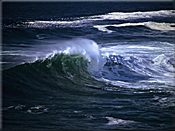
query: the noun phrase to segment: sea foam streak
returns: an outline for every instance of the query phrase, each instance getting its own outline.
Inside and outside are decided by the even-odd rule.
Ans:
[[[174,23],[166,23],[150,22],[140,22],[136,23],[128,23],[118,24],[102,25],[95,25],[92,27],[99,29],[97,30],[109,33],[112,33],[113,31],[106,28],[109,27],[114,27],[118,28],[125,27],[140,26],[144,26],[148,28],[153,30],[168,31],[174,31],[175,29],[175,27],[173,27]]]

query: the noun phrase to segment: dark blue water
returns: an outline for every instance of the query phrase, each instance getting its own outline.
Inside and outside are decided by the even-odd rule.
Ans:
[[[17,131],[30,130],[81,131],[94,131],[123,130],[140,131],[144,130],[157,131],[171,130],[175,129],[175,38],[175,11],[171,2],[147,3],[132,3],[126,2],[122,3],[114,2],[57,2],[59,3],[50,2],[44,3],[30,2],[8,3],[3,3],[2,36],[3,40],[1,57],[2,55],[3,79],[3,105],[2,109],[3,115],[3,130],[13,130]]]

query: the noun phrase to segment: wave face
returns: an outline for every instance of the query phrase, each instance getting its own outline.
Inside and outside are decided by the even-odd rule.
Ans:
[[[36,3],[21,6],[21,4],[12,5],[8,4],[4,8],[11,12],[3,17],[3,49],[1,53],[2,59],[3,75],[2,79],[3,93],[3,107],[2,105],[4,131],[12,129],[21,131],[26,130],[55,130],[76,131],[80,130],[87,131],[129,130],[133,131],[138,130],[161,131],[174,129],[175,91],[175,58],[174,54],[175,50],[175,26],[174,11],[165,3],[158,6],[153,6],[154,4],[145,4],[148,8],[133,10],[131,5],[128,3],[123,4],[119,3],[117,4],[105,2],[94,6],[92,3],[56,4],[43,3],[43,9]],[[24,16],[26,8],[29,12]],[[136,4],[138,8],[143,7]],[[76,8],[80,6],[85,8]],[[47,10],[43,13],[44,8]],[[62,10],[65,12],[63,16]]]

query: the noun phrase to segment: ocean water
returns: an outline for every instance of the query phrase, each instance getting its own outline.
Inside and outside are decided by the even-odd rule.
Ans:
[[[2,81],[3,105],[2,109],[3,117],[3,130],[18,131],[109,131],[113,130],[118,131],[173,131],[175,128],[175,12],[172,3],[164,2],[155,3],[103,2],[56,2],[45,3],[29,2],[3,2],[2,36],[3,40],[1,56],[2,56]]]

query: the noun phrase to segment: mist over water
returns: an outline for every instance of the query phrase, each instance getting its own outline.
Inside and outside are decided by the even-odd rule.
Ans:
[[[27,5],[23,3],[6,3],[2,6],[4,11],[3,18],[3,42],[2,49],[3,85],[3,126],[4,130],[71,130],[103,131],[114,130],[142,130],[161,131],[174,129],[175,91],[175,42],[174,38],[175,34],[175,12],[169,3],[145,3],[145,7],[141,8],[139,3],[126,3],[126,7],[121,3],[95,3],[70,3],[69,5],[62,3],[44,3],[40,6],[47,10],[43,13],[38,3],[31,3]],[[60,12],[65,11],[64,15]]]

